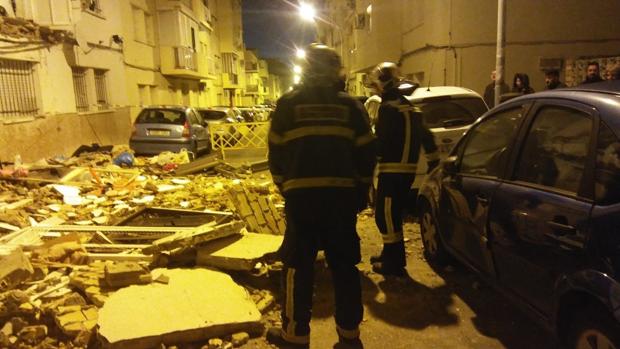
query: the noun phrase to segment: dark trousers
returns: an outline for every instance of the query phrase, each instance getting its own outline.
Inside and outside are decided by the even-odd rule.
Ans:
[[[314,278],[314,266],[317,253],[320,249],[324,250],[328,264],[332,274],[336,305],[335,320],[339,329],[346,331],[357,331],[363,312],[359,271],[355,265],[360,262],[360,244],[356,229],[356,197],[353,189],[311,189],[285,194],[287,227],[280,253],[284,265],[282,285],[286,294],[282,303],[282,334],[285,339],[292,342],[307,343],[309,338]]]
[[[415,178],[415,174],[385,173],[381,173],[378,178],[377,195],[375,209],[375,221],[379,230],[382,235],[384,245],[381,257],[383,263],[393,267],[405,267],[406,261],[403,234],[403,219],[407,205],[409,196],[410,188]]]

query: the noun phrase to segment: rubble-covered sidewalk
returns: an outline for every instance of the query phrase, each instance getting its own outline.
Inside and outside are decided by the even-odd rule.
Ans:
[[[164,153],[152,158],[131,157],[131,162],[118,163],[119,154],[127,153],[127,147],[84,147],[69,158],[43,159],[31,164],[14,163],[0,168],[0,348],[150,348],[163,345],[167,347],[190,342],[201,343],[206,348],[229,348],[243,345],[249,338],[263,332],[266,313],[274,303],[273,293],[265,280],[280,267],[275,258],[285,227],[282,215],[282,201],[268,174],[260,164],[232,166],[211,155],[191,162],[185,154]]]

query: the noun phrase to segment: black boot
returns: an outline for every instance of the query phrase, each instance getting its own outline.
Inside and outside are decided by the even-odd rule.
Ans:
[[[284,349],[292,348],[290,349],[309,349],[309,343],[296,343],[290,342],[286,340],[282,337],[282,330],[279,328],[273,327],[268,329],[266,336],[266,340],[270,343],[275,345],[279,348]]]

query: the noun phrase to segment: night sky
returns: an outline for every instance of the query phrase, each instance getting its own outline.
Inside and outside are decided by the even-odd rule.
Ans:
[[[244,40],[247,48],[258,49],[261,58],[278,58],[285,63],[290,61],[294,56],[296,47],[303,47],[315,40],[315,24],[302,21],[298,15],[297,9],[291,4],[297,0],[243,0],[243,20]]]

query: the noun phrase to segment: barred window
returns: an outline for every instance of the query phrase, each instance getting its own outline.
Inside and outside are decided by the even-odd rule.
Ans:
[[[72,70],[74,90],[76,103],[76,108],[78,112],[85,112],[89,110],[88,93],[86,74],[86,69],[77,67],[73,67]]]
[[[34,73],[34,63],[26,61],[0,59],[0,99],[0,118],[4,121],[9,121],[22,118],[25,116],[33,117],[37,115],[39,111],[36,96]]]
[[[97,99],[98,110],[104,110],[109,108],[109,104],[107,95],[106,78],[106,70],[94,69],[94,74],[95,84]]]

